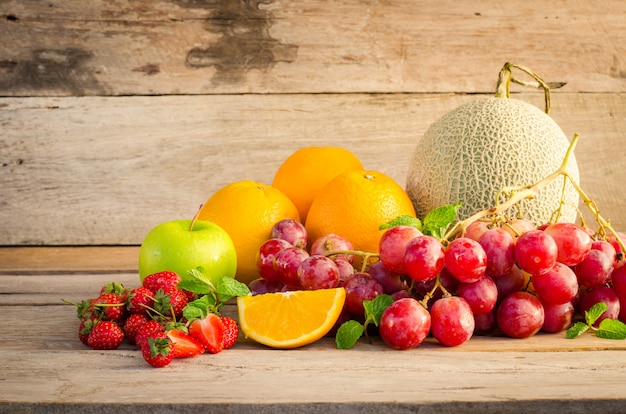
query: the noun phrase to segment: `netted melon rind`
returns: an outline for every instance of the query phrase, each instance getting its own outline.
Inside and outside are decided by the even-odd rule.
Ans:
[[[537,107],[520,100],[494,97],[476,100],[463,105],[448,113],[432,124],[417,144],[410,162],[407,177],[406,190],[415,207],[417,216],[423,218],[427,213],[435,208],[452,203],[462,202],[458,218],[463,219],[477,212],[493,206],[497,192],[504,187],[533,184],[556,171],[563,161],[569,142],[556,122]],[[522,201],[523,216],[538,224],[546,223],[559,204],[564,180],[558,178],[542,189],[536,198]],[[569,182],[565,190],[566,206],[560,221],[576,221],[579,195]],[[579,183],[579,172],[575,157],[571,155],[567,168],[569,175]]]

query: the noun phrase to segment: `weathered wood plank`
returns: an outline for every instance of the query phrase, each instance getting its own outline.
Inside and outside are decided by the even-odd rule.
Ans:
[[[116,351],[93,351],[81,344],[77,337],[78,321],[73,306],[61,302],[62,298],[85,299],[96,294],[103,282],[115,280],[134,287],[138,282],[136,273],[87,273],[58,271],[53,273],[15,274],[0,272],[0,311],[6,334],[1,336],[2,362],[0,369],[0,412],[128,412],[141,409],[180,413],[213,410],[228,412],[351,412],[358,410],[366,413],[384,409],[393,412],[430,412],[507,413],[511,412],[549,413],[563,409],[591,413],[618,413],[623,409],[623,384],[626,379],[626,342],[599,339],[587,334],[569,341],[562,334],[540,334],[524,340],[495,336],[475,337],[460,347],[442,347],[432,337],[413,351],[394,351],[374,336],[372,344],[362,339],[351,350],[337,350],[331,337],[305,347],[289,351],[273,350],[241,337],[233,349],[214,355],[207,354],[186,360],[178,360],[164,370],[154,370],[147,365],[136,348],[126,342]],[[106,256],[94,253],[89,256],[95,270]],[[229,304],[222,309],[225,314],[236,317],[236,306]],[[66,248],[60,252],[81,252],[84,248]],[[26,251],[34,248],[10,249],[8,251]]]
[[[591,337],[568,341],[557,335],[541,335],[525,340],[501,338],[474,338],[461,347],[445,348],[429,340],[418,348],[407,351],[395,351],[375,339],[372,345],[362,340],[351,350],[336,350],[332,339],[324,339],[307,347],[288,351],[273,350],[242,339],[234,348],[216,355],[207,354],[186,360],[178,360],[164,370],[154,370],[144,362],[138,350],[126,343],[117,351],[92,351],[83,346],[75,336],[78,322],[70,306],[2,306],[3,324],[11,327],[11,334],[0,336],[3,363],[0,369],[0,413],[28,408],[32,412],[77,412],[92,409],[125,412],[132,406],[168,409],[179,412],[190,408],[233,410],[239,412],[292,412],[297,406],[298,412],[352,412],[356,407],[367,413],[384,407],[395,412],[410,412],[419,408],[435,412],[517,412],[527,406],[526,412],[549,413],[557,407],[603,413],[619,412],[623,407],[623,384],[626,379],[626,350],[622,341],[605,341]]]
[[[0,275],[6,273],[28,274],[37,273],[43,274],[72,273],[84,272],[88,274],[100,274],[105,273],[112,274],[136,272],[139,248],[135,246],[105,246],[51,247],[0,247]]]
[[[87,98],[0,98],[0,124],[4,127],[0,151],[2,183],[0,187],[0,245],[99,245],[140,244],[149,229],[161,221],[192,217],[198,208],[215,190],[232,181],[250,179],[270,183],[278,166],[295,149],[310,145],[334,145],[352,149],[368,169],[381,170],[403,185],[411,153],[417,140],[434,120],[455,107],[478,97],[474,95],[372,94],[252,95]],[[554,93],[552,115],[569,138],[578,132],[582,137],[576,151],[583,187],[618,228],[626,229],[626,222],[620,172],[626,169],[626,158],[619,153],[626,128],[626,94],[580,94]],[[514,96],[542,106],[541,93],[524,93]]]
[[[550,80],[568,81],[571,91],[611,92],[626,91],[626,33],[623,20],[626,4],[619,0],[604,1],[601,7],[589,2],[555,1],[548,8],[541,0],[530,0],[502,3],[488,0],[468,2],[442,1],[417,4],[409,0],[397,0],[375,3],[346,0],[331,3],[316,1],[191,1],[173,0],[143,1],[90,1],[88,6],[79,2],[53,1],[46,2],[10,0],[0,4],[0,94],[7,96],[114,95],[238,93],[361,92],[489,92],[494,88],[494,76],[507,59],[528,65]]]
[[[77,338],[79,323],[74,307],[61,301],[66,298],[65,293],[73,294],[77,290],[61,291],[69,282],[62,282],[59,276],[59,286],[53,288],[53,293],[47,295],[37,291],[33,292],[30,303],[16,304],[0,302],[4,317],[4,323],[8,326],[13,326],[11,334],[0,337],[0,347],[4,350],[30,349],[39,351],[44,350],[71,350],[80,351],[89,350]],[[541,332],[527,339],[515,339],[496,334],[488,336],[474,336],[462,346],[449,348],[440,345],[433,337],[429,337],[416,351],[427,350],[445,353],[467,352],[530,352],[591,351],[626,351],[626,341],[597,338],[591,334],[585,334],[575,339],[565,339],[565,333],[550,334]],[[338,350],[349,356],[352,351],[370,351],[375,354],[397,352],[386,345],[377,337],[373,335],[371,344],[364,338],[359,341],[357,346],[351,350]],[[270,351],[271,349],[247,339],[241,336],[235,349],[243,351]],[[333,338],[325,338],[318,342],[298,350],[336,349]],[[83,288],[80,299],[87,299],[98,295],[100,285],[96,283],[89,285],[78,282]],[[237,311],[235,303],[228,303],[222,309],[222,313],[237,319]],[[32,276],[38,286],[42,286],[50,280],[39,276]],[[137,283],[110,275],[114,280],[131,282],[127,286],[137,286]],[[125,342],[122,346],[121,350],[135,350],[134,346]],[[51,295],[58,295],[55,303],[49,303],[47,298]],[[6,294],[12,294],[13,290],[5,291],[5,286],[0,287]],[[19,320],[30,320],[32,324],[22,324]],[[0,276],[1,281],[7,276]],[[75,280],[70,277],[64,276],[70,280]]]

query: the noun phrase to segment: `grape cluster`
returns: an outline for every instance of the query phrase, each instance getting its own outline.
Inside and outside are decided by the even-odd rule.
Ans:
[[[449,241],[436,238],[408,225],[399,225],[390,228],[381,236],[378,254],[354,251],[350,241],[336,234],[327,234],[309,245],[305,227],[293,220],[284,220],[275,225],[271,237],[260,247],[257,257],[258,270],[262,277],[252,282],[249,287],[253,294],[300,289],[346,288],[346,300],[341,321],[363,318],[364,310],[363,303],[383,294],[390,295],[394,302],[382,312],[378,332],[386,344],[397,349],[406,349],[418,346],[430,333],[442,346],[460,346],[474,335],[501,334],[514,338],[528,338],[541,330],[552,333],[568,329],[574,320],[597,303],[604,302],[608,307],[595,324],[606,318],[626,321],[626,267],[622,265],[622,247],[614,235],[596,234],[587,228],[571,223],[554,223],[537,226],[524,219],[500,221],[483,219],[469,224],[464,231]]]

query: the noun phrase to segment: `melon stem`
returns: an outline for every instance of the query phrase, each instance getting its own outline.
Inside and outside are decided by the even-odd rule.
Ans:
[[[510,86],[511,82],[524,86],[544,89],[544,95],[545,107],[544,112],[549,115],[550,107],[550,88],[559,88],[565,85],[565,83],[559,82],[551,83],[547,83],[533,71],[527,67],[509,62],[507,62],[500,71],[497,84],[495,96],[498,98],[510,98]],[[532,77],[537,82],[528,82],[520,80],[514,77],[512,71],[513,68],[521,70]]]

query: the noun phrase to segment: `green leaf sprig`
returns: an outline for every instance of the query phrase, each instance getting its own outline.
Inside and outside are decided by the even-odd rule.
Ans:
[[[377,328],[383,313],[393,301],[392,297],[385,294],[380,294],[372,300],[363,301],[365,320],[363,324],[355,320],[350,320],[342,324],[339,328],[335,336],[336,345],[338,349],[347,349],[352,348],[363,335],[367,336],[367,328],[372,322]]]
[[[238,281],[231,277],[222,277],[216,287],[213,283],[210,277],[206,276],[204,267],[197,267],[199,268],[189,270],[187,278],[179,283],[178,287],[192,292],[200,296],[199,298],[187,304],[183,311],[183,316],[188,320],[204,318],[209,313],[214,313],[219,314],[220,309],[226,302],[234,297],[250,295],[250,291],[247,285]]]
[[[456,204],[451,204],[436,208],[430,212],[424,217],[423,222],[418,218],[407,215],[400,216],[380,226],[380,230],[388,229],[392,227],[405,225],[415,227],[426,235],[430,235],[441,240],[450,226],[457,221],[457,213],[462,204],[458,203]]]
[[[600,302],[591,307],[588,311],[585,311],[585,322],[581,321],[577,322],[568,329],[566,333],[566,339],[573,339],[590,330],[594,331],[596,337],[607,339],[622,340],[626,339],[626,324],[618,320],[606,318],[601,321],[597,328],[594,325],[600,317],[607,309],[607,304],[603,302]]]

